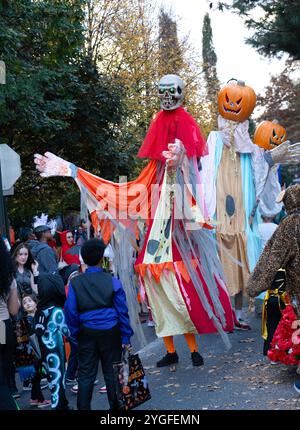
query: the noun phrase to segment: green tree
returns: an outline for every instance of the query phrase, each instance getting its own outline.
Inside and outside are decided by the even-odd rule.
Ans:
[[[183,67],[183,59],[182,48],[179,42],[177,32],[177,24],[167,12],[163,9],[161,9],[159,15],[159,53],[160,55],[159,68],[162,75],[167,74],[176,74],[180,75],[180,73]]]
[[[0,12],[1,33],[0,38],[1,56],[7,66],[7,83],[1,92],[0,121],[2,131],[1,138],[5,138],[16,150],[24,149],[24,135],[28,132],[35,137],[39,137],[44,133],[48,137],[57,130],[64,129],[68,125],[63,119],[67,112],[72,111],[74,103],[70,90],[70,86],[74,85],[72,78],[76,69],[77,47],[83,44],[82,29],[80,22],[82,15],[80,1],[65,1],[55,2],[51,1],[35,2],[28,0],[18,0],[13,2],[2,2]]]
[[[297,76],[299,69],[299,62],[294,62],[288,59],[285,69],[277,76],[272,76],[270,83],[266,88],[263,95],[258,95],[257,104],[263,111],[258,121],[277,119],[287,130],[287,138],[293,142],[300,141],[300,131],[299,127],[300,119],[300,83],[299,76]]]
[[[57,148],[56,152],[63,158],[71,160],[83,168],[110,180],[117,180],[120,174],[125,175],[129,173],[131,166],[129,155],[124,150],[119,130],[119,125],[125,113],[123,102],[123,87],[116,79],[112,84],[109,77],[100,73],[95,65],[88,57],[80,65],[77,76],[81,86],[80,90],[76,96],[76,101],[73,114],[69,120],[68,128],[57,133],[51,141],[51,146]]]
[[[202,63],[200,59],[200,55],[190,43],[188,37],[179,38],[178,35],[176,18],[161,8],[159,15],[159,51],[158,78],[168,73],[177,74],[184,80],[185,84],[184,104],[188,111],[192,114],[199,124],[204,134],[207,135],[212,129],[212,125],[210,119],[211,112],[209,103],[207,103],[207,97],[206,90],[203,80]]]
[[[131,157],[133,161],[130,178],[136,177],[145,161],[135,157],[148,129],[152,116],[160,109],[156,85],[159,79],[167,72],[175,73],[174,67],[166,69],[166,61],[162,61],[161,46],[159,36],[160,32],[159,23],[160,12],[151,0],[90,0],[86,18],[86,26],[91,36],[88,43],[94,62],[101,73],[109,75],[112,81],[122,82],[124,90],[124,102],[126,106],[126,113],[123,117],[119,130],[124,152]],[[198,52],[189,44],[187,37],[180,39],[176,35],[179,48],[174,55],[183,55],[180,59],[181,67],[177,71],[186,83],[186,89],[185,104],[201,125],[206,124],[207,115],[201,105],[203,99],[205,98],[200,57]],[[165,46],[172,46],[177,30],[176,18],[170,15],[169,20],[174,22],[176,31],[171,34],[172,41],[166,41],[168,33],[164,33],[165,41]]]
[[[56,199],[51,199],[54,192],[51,184],[42,181],[35,171],[33,160],[33,153],[57,149],[49,144],[55,134],[68,127],[68,119],[73,113],[75,106],[74,92],[78,85],[76,74],[79,50],[84,42],[82,30],[82,1],[43,1],[17,0],[13,2],[1,2],[0,11],[0,23],[1,27],[0,44],[1,57],[7,65],[7,83],[1,88],[0,103],[0,114],[1,142],[7,143],[21,155],[22,177],[16,184],[14,197],[9,199],[8,205],[11,218],[26,221],[39,210],[47,211],[53,201],[62,200],[65,193],[58,185],[56,189],[58,193]]]
[[[211,128],[216,130],[217,126],[218,105],[217,98],[218,92],[220,88],[220,84],[218,79],[216,67],[217,63],[217,55],[216,55],[213,43],[213,36],[210,18],[208,12],[204,17],[203,21],[202,36],[202,47],[203,69],[205,79],[207,96],[208,109],[210,113],[211,121]]]
[[[38,152],[51,151],[89,170],[114,178],[121,164],[120,147],[116,139],[118,129],[117,125],[123,113],[121,97],[122,91],[119,85],[112,85],[106,75],[100,75],[88,58],[85,44],[84,11],[85,2],[80,0],[41,1],[17,0],[13,2],[1,2],[0,23],[2,29],[0,37],[0,47],[1,57],[7,65],[7,84],[1,88],[0,99],[0,109],[1,143],[6,142],[21,155],[22,176],[16,185],[14,197],[9,199],[9,207],[10,217],[18,223],[28,223],[32,216],[43,211],[51,216],[68,208],[79,209],[79,194],[75,184],[71,181],[62,181],[57,177],[44,182],[36,173],[33,161],[33,153]]]
[[[230,4],[222,2],[218,2],[219,9],[227,8],[236,12],[246,18],[245,22],[247,26],[255,31],[254,35],[247,39],[247,42],[257,49],[262,54],[268,56],[280,56],[284,53],[288,53],[294,60],[300,59],[300,4],[299,0],[232,0]],[[260,11],[259,18],[251,16],[251,12],[255,10],[256,12]]]

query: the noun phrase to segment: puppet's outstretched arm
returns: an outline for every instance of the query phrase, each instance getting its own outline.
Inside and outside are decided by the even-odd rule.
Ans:
[[[59,176],[66,176],[73,177],[75,180],[77,173],[77,167],[73,164],[55,155],[50,152],[46,152],[44,155],[36,154],[34,156],[34,160],[37,169],[42,177]]]
[[[275,164],[282,164],[286,165],[297,164],[300,162],[300,142],[293,144],[289,141],[288,140],[270,151],[266,151],[264,155],[266,160],[271,168]]]

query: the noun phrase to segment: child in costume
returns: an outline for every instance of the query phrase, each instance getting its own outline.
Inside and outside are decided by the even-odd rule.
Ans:
[[[72,249],[75,245],[73,234],[70,230],[67,230],[62,232],[57,232],[59,235],[61,243],[61,257],[64,262],[68,265],[76,264],[76,265],[80,266],[80,263],[79,256],[75,254],[75,256],[67,252]]]
[[[49,387],[51,392],[51,408],[60,410],[69,409],[67,400],[65,394],[65,385],[64,381],[65,373],[65,351],[64,347],[63,336],[69,337],[69,331],[67,326],[62,308],[66,299],[65,288],[61,277],[57,274],[45,274],[39,275],[38,284],[38,305],[36,314],[34,320],[34,330],[38,337],[43,364],[47,372],[48,376]]]
[[[285,308],[289,301],[288,297],[285,290],[286,284],[286,277],[285,270],[280,269],[276,274],[271,286],[267,291],[265,295],[262,310],[262,336],[264,340],[263,354],[267,355],[270,348],[273,337],[276,329],[282,317],[282,312]]]
[[[41,381],[45,375],[41,358],[40,350],[34,330],[34,318],[37,308],[37,301],[35,296],[31,295],[24,295],[22,302],[22,307],[25,315],[26,325],[28,332],[29,338],[29,342],[34,352],[35,358],[34,363],[34,372],[31,378],[31,393],[30,406],[36,406],[39,408],[43,408],[51,405],[51,401],[44,398],[42,391],[41,385]]]

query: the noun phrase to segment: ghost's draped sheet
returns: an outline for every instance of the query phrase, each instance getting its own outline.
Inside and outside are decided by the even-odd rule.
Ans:
[[[253,270],[261,252],[261,244],[258,226],[260,219],[260,212],[267,216],[276,215],[281,209],[281,204],[277,204],[275,201],[280,189],[276,167],[270,170],[264,158],[262,149],[252,143],[248,130],[249,124],[247,120],[241,123],[226,120],[220,116],[218,120],[219,131],[212,131],[208,138],[208,146],[209,154],[202,159],[202,168],[201,175],[204,185],[205,198],[209,215],[216,219],[217,225],[216,233],[220,246],[220,256],[225,272],[226,283],[231,296],[245,289],[249,273]],[[257,198],[260,198],[259,209],[255,214],[252,225],[249,224],[249,219]],[[228,255],[242,262],[242,266],[234,263]]]

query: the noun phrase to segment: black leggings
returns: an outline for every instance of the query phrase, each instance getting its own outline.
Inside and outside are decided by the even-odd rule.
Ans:
[[[37,361],[34,365],[35,369],[35,373],[33,377],[31,379],[32,386],[31,393],[31,399],[34,400],[39,400],[37,401],[42,402],[44,401],[44,397],[42,393],[41,386],[41,380],[44,376],[42,372],[42,362],[41,360],[37,360]]]
[[[281,298],[279,303],[278,297],[271,296],[268,300],[267,305],[267,323],[266,321],[268,335],[266,340],[264,341],[263,354],[267,355],[268,350],[270,349],[271,343],[277,327],[282,317],[281,309],[285,309],[285,305]]]

